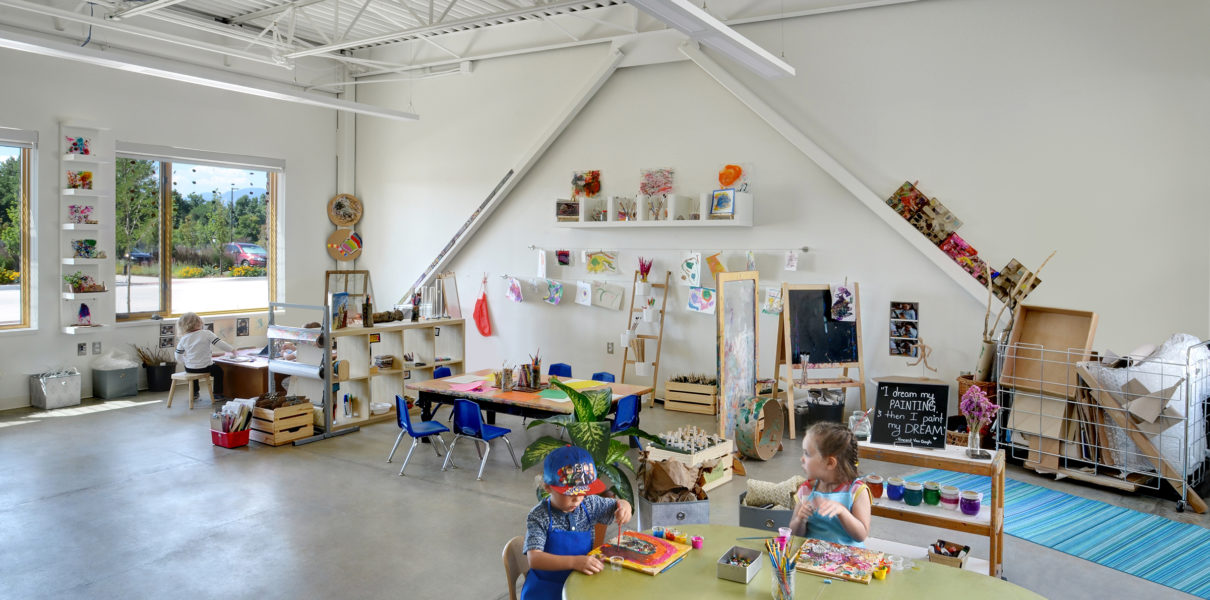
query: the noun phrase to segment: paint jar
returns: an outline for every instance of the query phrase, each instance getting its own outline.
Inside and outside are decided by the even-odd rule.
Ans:
[[[920,482],[909,481],[904,483],[903,501],[912,506],[917,506],[921,504],[923,500],[923,486]]]
[[[961,492],[959,505],[962,513],[970,516],[974,516],[978,514],[981,508],[982,493],[971,490],[966,490]]]
[[[952,486],[942,486],[940,489],[940,506],[945,509],[952,510],[958,510],[959,500],[959,488]]]
[[[902,571],[904,568],[904,557],[896,555],[891,555],[889,558],[891,565],[892,570],[897,571]]]
[[[889,566],[883,565],[876,568],[873,572],[873,577],[878,580],[885,580],[889,570]]]
[[[691,545],[693,549],[702,549],[704,543],[704,539],[700,536],[693,536],[691,539]]]
[[[676,529],[666,529],[664,536],[666,540],[671,541],[675,541],[677,538],[682,536],[681,532]]]
[[[884,481],[881,476],[874,474],[870,474],[865,477],[865,483],[869,488],[874,499],[879,499],[882,497],[884,489]]]
[[[902,501],[905,489],[905,483],[903,479],[899,477],[891,477],[886,480],[887,488],[887,495],[890,500],[897,501]]]
[[[652,532],[652,536],[658,538],[664,538],[665,529],[662,527],[653,527]]]
[[[674,538],[673,541],[684,544],[688,544],[689,542],[688,535],[684,533],[677,533]]]
[[[608,558],[610,566],[614,570],[621,570],[625,561],[624,557],[618,556],[612,556]]]
[[[940,501],[940,486],[938,482],[934,481],[929,481],[924,483],[923,500],[926,504],[934,506],[938,505]]]

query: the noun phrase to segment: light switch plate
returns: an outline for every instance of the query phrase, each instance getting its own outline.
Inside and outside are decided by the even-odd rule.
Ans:
[[[93,341],[92,344],[92,354],[96,355],[101,353],[102,347],[102,341]]]
[[[88,353],[88,346],[87,342],[81,342],[77,344],[77,352],[78,356],[86,356]]]
[[[607,353],[610,354],[614,354],[614,343],[612,342],[607,342]]]

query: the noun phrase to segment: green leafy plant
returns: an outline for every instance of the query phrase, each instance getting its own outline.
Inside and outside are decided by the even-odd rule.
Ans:
[[[660,439],[636,427],[612,433],[610,429],[611,423],[604,419],[612,405],[612,389],[608,387],[582,391],[567,386],[555,378],[551,378],[551,383],[567,394],[573,405],[573,414],[561,415],[546,419],[537,419],[530,422],[527,428],[548,424],[564,428],[572,444],[585,449],[592,455],[599,476],[603,476],[610,489],[619,497],[633,504],[634,496],[632,484],[627,474],[634,474],[636,468],[627,453],[629,448],[627,441],[630,435],[645,439],[659,446],[663,445]],[[549,436],[544,436],[532,442],[525,450],[522,459],[522,468],[527,469],[542,463],[547,455],[556,449],[568,445],[569,442]]]

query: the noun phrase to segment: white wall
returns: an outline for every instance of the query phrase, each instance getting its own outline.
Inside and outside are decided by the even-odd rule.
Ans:
[[[784,56],[799,69],[797,78],[774,82],[760,80],[719,59],[879,194],[887,195],[905,179],[917,180],[966,223],[961,232],[995,268],[1015,257],[1032,267],[1058,249],[1030,303],[1096,311],[1102,316],[1095,346],[1121,352],[1182,330],[1206,338],[1210,321],[1210,254],[1203,231],[1210,209],[1196,198],[1209,152],[1205,107],[1210,99],[1204,58],[1210,45],[1198,32],[1210,9],[1195,1],[1165,3],[1162,11],[1145,2],[1012,2],[939,0],[786,22]],[[451,266],[459,275],[464,310],[469,312],[482,272],[488,272],[495,336],[468,335],[468,364],[473,368],[520,360],[540,346],[547,361],[570,362],[581,376],[600,369],[617,371],[621,356],[604,354],[625,321],[624,314],[572,305],[513,304],[504,299],[500,273],[530,275],[535,260],[525,246],[622,248],[623,272],[612,279],[627,282],[637,254],[655,255],[658,269],[670,268],[682,249],[812,247],[798,273],[782,272],[773,253],[761,256],[762,279],[768,283],[861,281],[866,359],[870,375],[913,373],[886,353],[887,309],[890,300],[921,302],[921,334],[936,349],[933,360],[946,380],[973,366],[984,308],[691,63],[679,63],[619,70]],[[422,122],[388,126],[359,120],[357,189],[373,219],[364,226],[370,260],[379,296],[398,297],[515,160],[605,53],[596,47],[478,63],[472,76],[364,87],[361,101],[414,106]],[[711,189],[714,170],[727,160],[752,163],[756,178],[756,227],[746,230],[572,230],[553,227],[552,200],[566,195],[572,170],[600,168],[608,193],[634,193],[640,167],[676,167],[678,186],[694,193]],[[684,291],[677,288],[666,331],[664,374],[714,369],[714,325],[711,317],[683,312]],[[779,54],[782,25],[765,24],[740,30]],[[775,321],[763,317],[761,375],[770,375]],[[584,271],[552,266],[551,276],[572,284]]]
[[[321,302],[323,267],[331,264],[322,246],[330,228],[324,213],[327,200],[335,193],[335,166],[336,132],[334,111],[273,101],[0,49],[0,80],[6,84],[0,111],[0,126],[39,130],[40,146],[36,156],[38,184],[33,245],[36,249],[38,331],[26,333],[0,333],[0,409],[28,405],[27,375],[49,368],[75,366],[84,370],[92,357],[76,357],[76,342],[101,340],[104,347],[130,351],[129,343],[154,344],[157,338],[155,322],[111,328],[94,335],[69,336],[62,333],[58,313],[59,269],[58,265],[59,219],[57,185],[59,120],[72,119],[107,125],[117,140],[284,159],[287,165],[279,205],[283,235],[279,297],[296,302]],[[84,395],[91,394],[91,379],[85,370]]]

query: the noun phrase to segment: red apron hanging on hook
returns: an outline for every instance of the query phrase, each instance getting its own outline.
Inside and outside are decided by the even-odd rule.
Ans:
[[[486,337],[491,335],[491,331],[490,316],[488,310],[486,291],[486,285],[487,277],[485,274],[481,286],[480,295],[475,304],[473,316],[477,328],[482,335]]]

